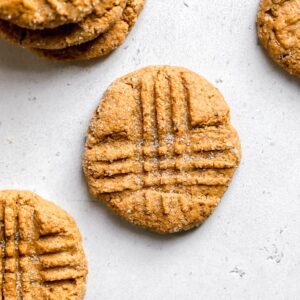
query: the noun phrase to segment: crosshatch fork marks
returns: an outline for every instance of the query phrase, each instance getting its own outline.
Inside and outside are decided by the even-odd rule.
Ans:
[[[5,191],[0,191],[0,197],[1,209],[0,213],[1,229],[1,256],[2,260],[1,269],[1,292],[0,299],[16,300],[23,299],[70,299],[69,296],[74,294],[74,299],[82,299],[86,274],[86,266],[84,254],[82,248],[80,235],[72,219],[63,211],[51,203],[41,199],[29,192]],[[67,288],[70,284],[74,287],[67,293]],[[48,288],[51,281],[51,289]]]
[[[140,122],[139,126],[142,138],[137,141],[136,145],[126,144],[122,148],[118,148],[116,142],[100,143],[86,152],[86,156],[89,160],[88,172],[95,179],[95,184],[99,183],[100,194],[103,186],[103,193],[112,192],[119,192],[125,189],[139,190],[143,186],[150,186],[146,184],[148,176],[155,177],[156,186],[169,177],[177,178],[178,183],[184,182],[184,177],[189,178],[188,174],[181,175],[181,171],[188,172],[194,172],[200,169],[205,173],[210,174],[210,169],[219,170],[236,167],[239,154],[235,152],[231,128],[211,126],[205,126],[200,130],[194,131],[190,124],[188,97],[183,73],[166,73],[159,71],[148,74],[146,73],[140,82],[138,88],[141,89],[137,103],[139,107]],[[142,156],[137,161],[132,155],[130,159],[123,159],[123,154],[131,153],[134,146]],[[104,149],[101,156],[101,150],[97,152],[98,161],[93,161],[95,149]],[[117,153],[114,157],[110,156],[107,163],[100,161],[106,158],[108,153]],[[142,174],[144,185],[139,179]],[[225,132],[222,137],[219,132]],[[170,172],[161,172],[166,169]],[[213,181],[209,178],[208,182]],[[165,175],[165,178],[160,178]]]
[[[98,112],[93,119],[89,130],[84,159],[84,169],[91,193],[96,197],[106,198],[110,207],[113,201],[114,208],[121,215],[126,214],[115,207],[126,201],[126,197],[132,195],[141,195],[136,200],[151,208],[146,199],[152,190],[165,195],[158,206],[174,206],[177,199],[174,194],[180,194],[191,203],[197,199],[191,195],[189,187],[202,185],[209,189],[215,186],[224,186],[224,191],[232,178],[233,172],[240,160],[240,146],[237,134],[230,124],[229,109],[221,94],[205,80],[199,76],[182,68],[162,67],[150,67],[130,74],[116,81],[109,89],[109,93],[105,95]],[[127,91],[125,95],[119,97],[120,107],[128,107],[128,111],[138,110],[136,129],[139,133],[134,140],[130,134],[126,142],[118,143],[117,139],[103,140],[98,138],[97,128],[101,128],[111,115],[125,114],[122,118],[128,119],[126,127],[123,131],[127,132],[129,128],[134,129],[135,119],[126,118],[126,110],[121,110],[110,102],[112,93],[121,94],[119,90],[122,84],[130,87],[131,92]],[[109,160],[105,160],[107,150],[101,154],[101,148],[110,149],[119,155],[111,156]],[[129,93],[140,96],[135,102],[127,102]],[[214,204],[218,202],[223,193],[212,197]],[[132,156],[120,156],[120,153],[130,153]],[[111,119],[110,121],[118,125],[118,120]],[[110,107],[110,111],[103,110],[102,107]],[[95,149],[97,149],[97,159],[94,158]],[[208,204],[212,200],[207,196]],[[168,193],[175,197],[168,198]],[[164,208],[165,212],[172,211]],[[136,150],[130,152],[129,148]],[[122,132],[122,127],[117,129]]]

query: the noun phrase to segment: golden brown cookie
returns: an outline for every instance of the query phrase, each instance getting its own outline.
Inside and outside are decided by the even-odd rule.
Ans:
[[[115,25],[105,33],[101,35],[97,38],[89,42],[82,44],[78,46],[69,47],[64,49],[58,50],[48,50],[34,49],[33,51],[41,56],[51,60],[58,61],[63,61],[86,60],[106,55],[121,45],[124,41],[132,28],[135,24],[139,15],[142,10],[144,6],[144,0],[128,0],[126,8],[124,10],[123,15],[121,20],[117,21]]]
[[[103,201],[115,212],[130,222],[160,233],[171,233],[189,229],[199,225],[213,212],[230,183],[235,170],[240,161],[240,145],[238,136],[230,122],[230,110],[219,91],[199,75],[182,68],[166,66],[155,66],[139,70],[117,80],[109,87],[92,119],[88,132],[83,164],[84,171],[90,192],[94,197]]]
[[[81,44],[94,39],[102,33],[106,31],[121,18],[124,9],[126,4],[126,0],[102,0],[95,8],[92,14],[89,15],[78,23],[67,24],[53,29],[35,30],[25,29],[6,21],[0,21],[0,37],[1,37],[9,41],[24,47],[44,49],[61,49],[72,46]]]
[[[30,192],[20,191],[0,191],[0,237],[1,243],[0,252],[2,257],[0,283],[2,295],[1,299],[78,300],[83,299],[85,290],[85,284],[87,272],[87,264],[81,242],[81,236],[74,220],[63,210],[54,204],[45,200]]]
[[[64,24],[78,22],[94,10],[94,5],[98,4],[100,0],[24,0],[0,0],[0,19],[6,20],[21,27],[32,29],[54,28]]]
[[[300,0],[262,0],[257,17],[257,25],[258,35],[261,43],[271,57],[275,61],[290,73],[299,77],[300,75]]]

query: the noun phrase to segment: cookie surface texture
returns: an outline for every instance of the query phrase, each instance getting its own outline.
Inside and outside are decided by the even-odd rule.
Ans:
[[[75,222],[66,212],[54,204],[45,200],[30,192],[20,191],[0,191],[0,206],[1,229],[0,233],[2,262],[1,267],[1,299],[70,300],[76,300],[83,299],[85,290],[85,284],[87,272],[87,264],[81,242],[81,237]]]
[[[72,46],[81,44],[94,39],[102,33],[107,31],[112,25],[122,17],[122,14],[126,4],[126,0],[102,0],[95,8],[93,12],[78,23],[64,25],[53,29],[35,30],[25,29],[6,21],[0,21],[0,37],[1,37],[9,41],[24,47],[30,48],[51,49],[61,49]]]
[[[38,49],[32,50],[41,56],[50,60],[59,61],[67,61],[86,60],[107,55],[112,51],[121,45],[125,40],[132,28],[135,24],[139,15],[142,10],[144,6],[144,0],[127,0],[127,4],[125,8],[121,19],[114,24],[107,32],[101,35],[95,39],[89,42],[82,44],[78,46],[69,47],[64,49],[58,50],[44,50]]]
[[[259,38],[261,43],[268,53],[271,58],[291,74],[300,77],[300,0],[262,0],[257,17],[257,29]]]
[[[160,233],[171,233],[190,229],[203,223],[216,207],[227,188],[240,161],[240,145],[238,136],[230,123],[230,111],[220,92],[199,75],[183,68],[164,66],[153,66],[137,71],[117,80],[109,87],[92,119],[88,132],[83,164],[84,171],[91,195],[103,201],[116,213],[130,222]]]
[[[77,22],[81,20],[86,16],[93,11],[94,7],[101,0],[23,0],[0,0],[0,19],[6,20],[21,27],[32,29],[54,28],[64,24]]]

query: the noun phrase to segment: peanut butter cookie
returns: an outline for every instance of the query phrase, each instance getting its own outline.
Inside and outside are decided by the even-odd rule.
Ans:
[[[47,50],[61,49],[72,46],[81,44],[94,39],[102,33],[105,32],[122,17],[122,14],[126,4],[126,0],[102,0],[95,8],[93,12],[78,23],[67,24],[53,29],[35,30],[25,29],[6,21],[0,21],[0,37],[1,37],[9,41],[24,47],[30,48],[49,49]]]
[[[199,75],[183,68],[164,66],[154,66],[137,71],[117,80],[109,87],[92,119],[88,132],[83,163],[84,171],[90,192],[94,197],[103,201],[115,212],[130,222],[160,233],[171,233],[190,229],[203,223],[215,209],[230,183],[235,170],[240,161],[240,145],[238,135],[230,123],[230,110],[219,91]]]
[[[64,24],[78,22],[94,10],[94,5],[98,4],[100,0],[33,0],[29,1],[25,0],[0,0],[0,19],[6,20],[21,27],[32,29],[54,28]]]
[[[121,45],[124,41],[132,28],[135,24],[139,15],[142,10],[144,6],[144,0],[128,0],[126,8],[124,10],[121,20],[117,21],[114,26],[105,33],[101,35],[97,38],[89,42],[82,44],[78,46],[69,47],[64,49],[58,50],[50,50],[34,49],[33,51],[41,56],[51,60],[58,61],[63,61],[86,60],[106,55]]]
[[[300,0],[262,0],[257,17],[257,28],[260,41],[263,46],[267,51],[271,58],[285,69],[291,74],[300,77]]]
[[[84,252],[81,243],[81,236],[74,220],[62,209],[30,192],[20,191],[0,191],[0,236],[1,244],[0,251],[2,260],[0,265],[1,271],[0,283],[1,289],[1,299],[20,299],[77,300],[83,299],[85,290],[85,284],[87,272],[87,265]]]

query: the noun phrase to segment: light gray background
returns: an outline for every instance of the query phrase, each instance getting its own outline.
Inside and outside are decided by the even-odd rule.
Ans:
[[[258,0],[184,0],[149,0],[136,26],[123,46],[105,59],[88,63],[56,64],[41,60],[26,51],[0,41],[0,189],[30,189],[57,203],[71,213],[77,221],[84,237],[84,243],[89,262],[89,272],[86,299],[121,300],[226,299],[300,299],[300,133],[300,82],[282,71],[271,62],[257,44],[255,21]],[[203,75],[220,89],[231,107],[233,123],[240,133],[243,149],[243,160],[231,186],[214,215],[200,228],[185,234],[163,237],[135,228],[120,220],[100,204],[92,201],[88,195],[81,169],[81,158],[84,142],[84,137],[90,117],[98,104],[102,94],[112,81],[123,74],[149,64],[161,64],[182,65]]]

